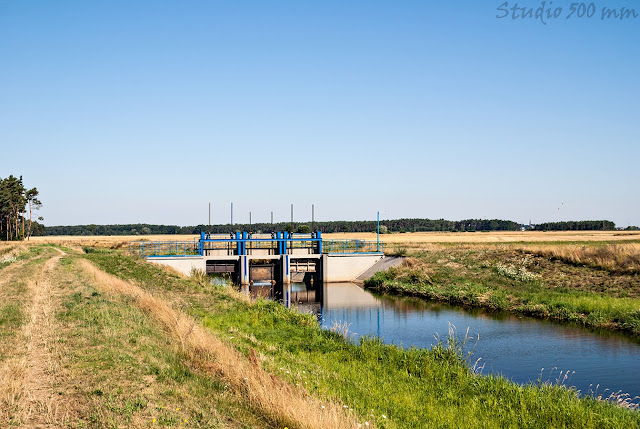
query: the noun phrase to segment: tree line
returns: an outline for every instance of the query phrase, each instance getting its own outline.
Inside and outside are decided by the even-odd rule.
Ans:
[[[32,219],[33,211],[38,210],[42,205],[38,198],[39,194],[37,188],[27,189],[24,185],[22,176],[18,177],[10,176],[4,179],[0,177],[0,240],[19,240],[28,239],[33,235],[44,235],[44,227],[40,224]]]
[[[615,223],[607,220],[596,220],[592,221],[577,221],[555,222],[542,223],[536,225],[536,230],[559,231],[569,231],[604,230],[615,230]]]
[[[319,231],[325,233],[348,232],[369,232],[376,231],[377,221],[323,221],[321,222],[297,222],[293,224],[286,222],[273,223],[237,224],[182,226],[170,225],[134,224],[112,225],[101,225],[51,226],[46,228],[46,235],[133,235],[166,234],[197,234],[201,232],[220,233],[231,233],[237,231],[251,231],[257,233],[267,233],[277,231],[304,232]],[[389,232],[449,231],[512,231],[520,229],[520,224],[512,221],[494,219],[490,220],[473,219],[458,221],[419,219],[382,220],[379,225]]]

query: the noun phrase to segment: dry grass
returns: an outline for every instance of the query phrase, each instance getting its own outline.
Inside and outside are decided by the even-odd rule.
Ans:
[[[567,231],[563,232],[521,231],[494,231],[490,232],[460,232],[456,233],[446,232],[426,232],[386,234],[380,236],[381,241],[392,244],[405,244],[411,247],[419,247],[431,243],[508,243],[519,242],[598,241],[619,241],[640,240],[640,231]],[[54,236],[32,237],[31,241],[35,243],[49,243],[75,247],[85,246],[116,249],[127,248],[130,241],[146,240],[151,241],[191,241],[200,237],[196,235],[147,235],[143,236]],[[323,235],[323,239],[353,239],[376,240],[376,233],[328,233]]]
[[[61,245],[80,250],[82,246],[113,249],[123,249],[128,248],[130,241],[191,241],[199,239],[199,235],[149,235],[147,236],[52,236],[32,237],[31,242],[38,244],[54,244]]]
[[[9,253],[16,245],[16,244],[12,242],[4,242],[0,241],[0,256]]]
[[[582,243],[571,242],[567,243],[558,242],[550,243],[535,243],[507,242],[499,244],[485,243],[455,243],[451,244],[439,243],[390,243],[385,250],[388,254],[395,254],[400,250],[403,254],[412,256],[420,255],[424,252],[455,254],[465,251],[479,253],[506,255],[515,251],[517,255],[530,254],[553,261],[558,261],[579,267],[587,267],[601,269],[614,274],[640,274],[640,243],[619,241],[614,243],[586,241]]]
[[[460,232],[456,233],[446,232],[425,232],[386,234],[379,236],[382,242],[412,245],[434,243],[502,243],[525,242],[592,241],[617,241],[640,240],[640,232],[628,231],[567,231],[561,232],[523,231],[493,231],[489,232]],[[351,239],[376,240],[376,233],[332,233],[323,235],[323,239]]]
[[[414,257],[408,257],[403,260],[401,265],[395,269],[397,274],[396,278],[400,281],[428,283],[432,283],[431,277],[434,273],[433,268],[422,260]]]
[[[0,264],[3,263],[9,262],[20,254],[27,250],[27,246],[24,244],[11,243],[13,244],[5,245],[0,247]]]
[[[29,282],[29,288],[32,292],[33,300],[29,313],[30,319],[25,328],[25,336],[27,340],[27,364],[24,382],[24,397],[22,414],[30,425],[44,424],[55,424],[64,422],[66,415],[64,408],[53,391],[54,376],[57,366],[57,361],[54,357],[56,341],[54,313],[52,274],[60,259],[65,253],[55,248],[58,254],[46,262],[40,275],[35,281]]]
[[[640,244],[636,243],[621,243],[619,244],[611,244],[599,246],[572,245],[556,246],[527,246],[524,250],[543,257],[560,260],[564,262],[579,266],[587,266],[604,269],[613,272],[631,274],[635,274],[640,273]]]
[[[0,427],[8,427],[14,419],[15,411],[20,408],[20,402],[23,395],[27,364],[26,351],[23,347],[19,347],[24,335],[24,326],[19,329],[20,321],[13,326],[2,327],[7,332],[0,332],[0,348],[2,357],[6,359],[0,366]],[[15,302],[18,298],[19,276],[27,277],[27,282],[34,282],[30,279],[34,274],[31,269],[23,270],[24,261],[10,265],[2,270],[0,278],[0,304]],[[25,303],[30,303],[30,297],[27,291],[21,298],[24,304],[19,305],[20,311]],[[6,307],[2,307],[3,312]]]
[[[154,296],[137,286],[112,276],[97,268],[90,261],[80,260],[82,267],[95,281],[101,288],[112,293],[133,297],[137,306],[157,320],[178,344],[185,357],[198,367],[224,379],[250,406],[260,409],[265,416],[277,426],[289,426],[301,428],[345,428],[358,426],[355,417],[345,413],[342,407],[332,402],[321,402],[303,390],[294,387],[266,372],[261,367],[261,361],[253,350],[248,357],[241,356],[233,347],[229,346],[197,324],[194,320],[184,313],[174,309],[166,302]]]

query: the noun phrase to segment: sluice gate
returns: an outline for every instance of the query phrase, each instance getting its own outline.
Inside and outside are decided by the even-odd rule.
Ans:
[[[279,284],[325,282],[352,281],[384,257],[384,244],[379,241],[349,240],[324,240],[320,232],[305,234],[294,234],[287,232],[276,232],[269,234],[252,234],[245,231],[232,234],[201,234],[199,240],[176,242],[133,241],[129,246],[130,252],[147,258],[150,262],[170,266],[188,275],[194,270],[201,270],[208,274],[228,276],[236,283],[247,286],[252,283],[273,282]]]

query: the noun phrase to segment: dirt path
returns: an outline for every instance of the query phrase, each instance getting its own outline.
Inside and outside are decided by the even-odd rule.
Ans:
[[[24,324],[21,328],[18,320],[14,320],[13,324],[3,326],[2,338],[0,337],[1,356],[0,365],[0,427],[4,427],[17,421],[17,412],[24,387],[24,371],[26,360],[26,352],[24,344]],[[30,295],[27,294],[25,289],[27,281],[34,281],[43,269],[34,269],[26,266],[28,258],[12,262],[0,270],[0,304],[3,310],[26,308],[31,302]],[[15,250],[20,246],[14,246],[8,254],[2,256],[7,257],[19,256],[20,250]]]
[[[58,249],[54,249],[59,253],[46,262],[41,274],[36,281],[29,284],[33,294],[33,300],[29,315],[29,321],[25,328],[27,343],[27,365],[25,375],[25,427],[53,427],[59,416],[58,402],[53,390],[53,381],[56,364],[53,358],[52,350],[55,346],[55,321],[53,317],[53,291],[52,274],[60,259],[65,253]]]
[[[55,349],[56,336],[55,321],[53,314],[54,286],[52,275],[61,258],[65,253],[55,248],[58,254],[47,260],[39,273],[27,282],[31,302],[27,309],[27,322],[23,327],[21,335],[24,342],[24,352],[7,362],[3,372],[5,377],[2,383],[7,404],[12,405],[13,412],[12,423],[20,423],[23,428],[41,428],[58,427],[65,414],[58,401],[53,388],[56,368]]]

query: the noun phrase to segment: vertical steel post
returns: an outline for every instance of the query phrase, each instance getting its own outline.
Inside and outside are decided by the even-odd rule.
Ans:
[[[285,232],[282,233],[284,238],[282,242],[283,246],[282,245],[283,254],[287,255],[287,240],[290,236],[290,233],[289,233],[285,231]]]
[[[377,250],[375,251],[379,252],[380,243],[379,238],[379,230],[380,232],[379,227],[380,229],[379,222],[379,210],[377,213]]]
[[[242,254],[245,255],[247,254],[246,243],[247,236],[247,232],[243,230],[242,235]]]
[[[239,256],[240,274],[240,281],[241,285],[249,285],[249,270],[250,268],[248,262],[248,256],[244,255]]]

